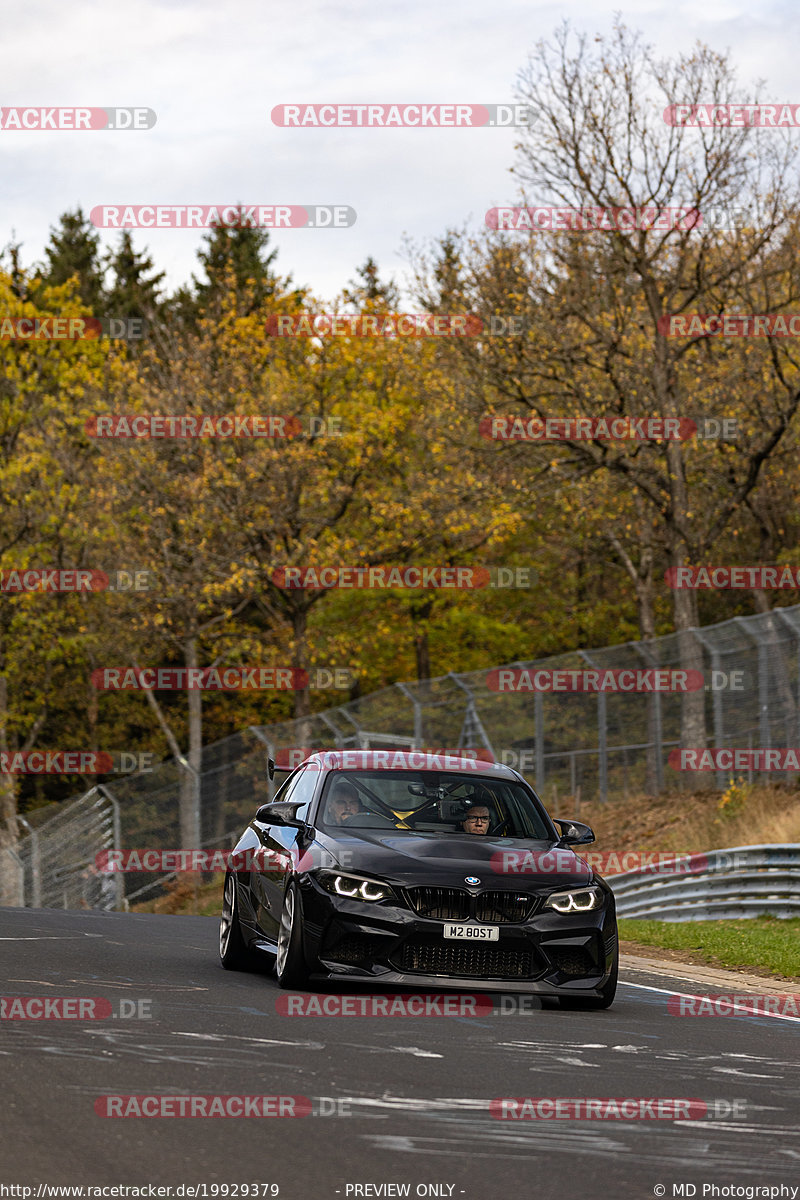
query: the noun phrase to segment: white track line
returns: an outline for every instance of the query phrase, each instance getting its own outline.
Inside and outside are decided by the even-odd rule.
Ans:
[[[641,985],[620,980],[620,985],[664,994],[687,998],[705,1000],[712,999],[709,995],[702,995],[687,993],[645,985]],[[773,1012],[755,1012],[743,1006],[740,1010],[747,1015],[757,1017],[770,1017],[800,1024],[800,1017],[796,1017]],[[733,1012],[739,1011],[739,1005],[733,1004]],[[719,995],[731,995],[734,993],[715,993]]]

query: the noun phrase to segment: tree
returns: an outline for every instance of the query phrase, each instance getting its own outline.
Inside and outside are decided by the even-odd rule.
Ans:
[[[376,309],[381,308],[385,311],[396,311],[400,301],[399,291],[393,279],[384,283],[380,278],[378,263],[369,255],[363,265],[357,269],[357,279],[350,281],[344,290],[343,295],[346,302],[359,309],[368,304],[373,305]]]
[[[13,293],[18,299],[24,299],[27,293],[27,283],[26,274],[22,264],[21,255],[22,243],[17,242],[12,230],[12,239],[3,250],[0,259],[3,265],[3,269],[7,270],[10,281],[10,286]]]
[[[648,531],[647,554],[661,548],[669,567],[705,560],[758,485],[760,477],[795,420],[800,399],[800,382],[788,339],[724,342],[706,337],[668,338],[664,319],[674,313],[777,312],[794,302],[798,290],[786,228],[799,200],[792,170],[795,153],[780,131],[746,127],[697,130],[665,123],[661,113],[672,104],[744,102],[726,59],[703,47],[675,62],[659,63],[636,36],[617,24],[611,39],[580,37],[573,53],[567,26],[558,31],[554,45],[540,43],[520,79],[517,98],[538,110],[540,117],[523,135],[515,174],[538,205],[662,211],[679,207],[701,214],[716,206],[744,208],[751,214],[746,227],[725,233],[690,220],[661,229],[645,218],[632,230],[499,234],[467,255],[479,313],[523,314],[527,331],[518,338],[463,339],[462,353],[468,358],[473,411],[520,411],[540,417],[617,416],[675,419],[720,415],[720,397],[725,396],[725,415],[738,414],[742,433],[737,443],[666,440],[614,442],[568,436],[557,444],[530,448],[533,460],[557,459],[578,479],[606,475],[622,498],[623,513],[637,505]],[[702,667],[702,654],[690,630],[698,624],[696,593],[676,588],[670,596],[684,667]],[[703,693],[688,693],[682,707],[682,743],[688,746],[705,744]],[[607,507],[610,543],[623,563],[619,518]],[[628,555],[647,609],[648,568]]]
[[[195,296],[200,310],[207,311],[217,304],[230,287],[228,275],[232,275],[238,311],[245,316],[261,308],[265,301],[274,296],[279,287],[279,280],[273,270],[273,265],[278,253],[277,249],[268,252],[269,230],[253,226],[243,226],[236,228],[216,227],[204,236],[205,245],[197,254],[204,268],[206,278],[202,281],[195,280]]]
[[[49,286],[58,286],[78,277],[78,295],[82,303],[93,314],[101,314],[103,298],[103,272],[99,255],[99,236],[79,206],[75,211],[62,214],[59,225],[50,231],[50,240],[45,249],[47,265],[40,269],[40,276]]]
[[[165,272],[154,273],[154,262],[146,252],[138,253],[134,248],[130,230],[122,230],[116,249],[108,251],[106,262],[112,276],[111,284],[107,294],[108,314],[114,317],[143,319],[148,322],[153,322],[159,311],[161,302],[159,296]]]
[[[0,571],[93,565],[86,558],[92,523],[91,481],[94,452],[83,429],[104,382],[113,387],[117,373],[109,343],[98,340],[60,342],[43,339],[32,341],[0,340]],[[74,692],[75,632],[80,620],[78,595],[18,594],[4,589],[0,594],[0,753],[36,747],[56,695]],[[7,316],[33,319],[69,311],[80,316],[82,305],[76,294],[74,280],[56,289],[33,280],[23,289],[30,297],[23,302],[15,292],[13,277],[0,272],[0,305]],[[5,770],[0,768],[0,848],[13,847],[17,839],[18,778]]]

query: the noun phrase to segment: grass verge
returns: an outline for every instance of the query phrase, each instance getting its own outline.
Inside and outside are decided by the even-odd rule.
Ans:
[[[651,920],[619,919],[620,940],[628,944],[622,948],[633,952],[655,948],[679,953],[684,961],[734,970],[748,970],[782,979],[800,982],[800,919],[783,920],[767,916],[750,919],[691,922],[662,922]]]

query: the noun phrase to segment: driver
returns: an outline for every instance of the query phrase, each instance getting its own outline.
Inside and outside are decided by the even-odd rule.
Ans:
[[[471,834],[484,835],[488,834],[490,823],[490,815],[488,806],[480,804],[471,808],[469,812],[460,824],[462,831]]]
[[[345,780],[340,780],[335,783],[326,806],[326,818],[333,825],[343,825],[349,817],[364,811],[361,805],[356,788],[353,784]]]

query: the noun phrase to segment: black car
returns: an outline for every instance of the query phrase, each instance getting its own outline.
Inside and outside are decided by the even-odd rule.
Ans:
[[[592,830],[577,821],[552,821],[526,780],[510,767],[451,756],[395,751],[329,751],[312,755],[284,782],[273,802],[260,808],[240,839],[225,879],[219,955],[226,969],[249,969],[273,960],[281,987],[302,987],[317,979],[409,987],[475,989],[534,993],[584,1007],[605,1008],[612,1003],[617,985],[618,939],[612,890],[568,847],[594,842]]]

